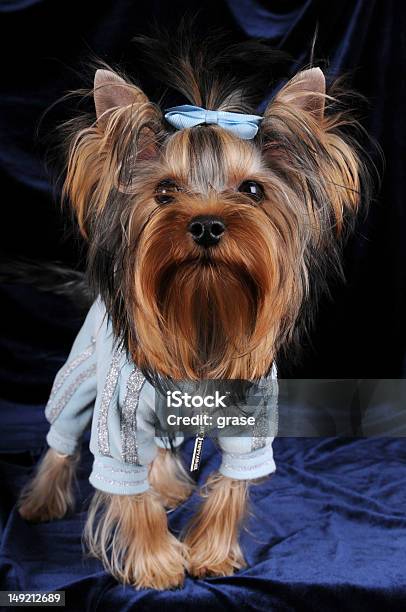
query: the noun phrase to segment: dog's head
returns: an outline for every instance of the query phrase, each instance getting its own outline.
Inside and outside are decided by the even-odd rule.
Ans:
[[[326,94],[325,77],[320,69],[314,68],[299,73],[278,92],[266,108],[256,137],[246,141],[219,125],[205,125],[173,131],[158,106],[150,102],[141,89],[108,70],[97,70],[94,89],[96,121],[76,134],[71,144],[65,189],[76,212],[80,228],[89,241],[89,267],[96,286],[105,301],[117,333],[122,337],[135,361],[146,370],[178,378],[255,378],[267,373],[280,346],[291,339],[316,274],[323,277],[327,268],[337,266],[340,236],[359,204],[363,166],[347,133],[351,123],[342,112],[332,112],[336,101]],[[219,111],[253,112],[239,91],[223,96],[216,91],[216,107],[194,86],[188,100]]]

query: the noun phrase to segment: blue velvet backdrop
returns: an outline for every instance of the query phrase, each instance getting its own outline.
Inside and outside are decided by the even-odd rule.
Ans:
[[[186,9],[199,9],[202,32],[217,24],[229,28],[236,40],[249,36],[263,36],[293,56],[291,70],[308,61],[312,36],[318,22],[317,56],[330,73],[352,72],[352,85],[369,99],[363,123],[384,149],[386,164],[381,193],[345,251],[347,284],[332,287],[333,299],[322,303],[311,345],[305,348],[303,360],[290,371],[296,377],[400,377],[405,375],[405,176],[405,110],[406,10],[402,0],[262,0],[210,0],[205,3],[119,0],[88,2],[73,0],[0,0],[0,49],[2,61],[0,84],[0,179],[2,199],[1,247],[7,255],[76,263],[82,246],[66,232],[43,164],[45,145],[34,133],[42,112],[69,89],[81,86],[81,64],[91,53],[139,72],[130,40],[153,20],[175,26]],[[85,449],[79,482],[80,492],[76,514],[62,521],[38,526],[26,525],[13,508],[19,490],[43,448],[46,426],[42,411],[54,374],[64,360],[81,320],[64,300],[24,287],[3,286],[2,293],[1,341],[0,482],[0,589],[66,589],[67,610],[133,610],[176,609],[189,606],[195,609],[310,610],[400,610],[406,607],[405,445],[402,440],[332,440],[280,439],[275,444],[278,474],[252,492],[253,513],[242,541],[250,567],[232,578],[195,581],[187,578],[185,590],[170,593],[136,592],[118,585],[96,563],[81,556],[80,534],[84,519],[83,502],[91,495],[87,479],[90,458]],[[196,496],[170,516],[175,532],[183,526],[197,500]],[[200,481],[218,460],[214,448],[206,449]],[[55,122],[67,109],[63,106],[44,121],[42,132],[52,132]]]

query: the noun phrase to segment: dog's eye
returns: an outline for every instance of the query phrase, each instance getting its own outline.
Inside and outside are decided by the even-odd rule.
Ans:
[[[155,197],[156,201],[160,204],[167,204],[173,201],[176,192],[180,191],[179,186],[173,181],[168,179],[160,182],[157,186],[155,193]]]
[[[261,185],[255,181],[247,180],[240,184],[238,191],[248,196],[256,202],[262,201],[264,197],[264,193],[263,189]]]

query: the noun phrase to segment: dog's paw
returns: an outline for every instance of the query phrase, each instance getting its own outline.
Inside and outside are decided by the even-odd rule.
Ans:
[[[132,584],[137,590],[149,588],[159,590],[163,590],[179,588],[183,586],[185,576],[185,572],[188,567],[188,550],[185,544],[181,543],[172,535],[168,541],[162,543],[162,547],[158,550],[146,551],[144,557],[137,559],[132,562],[130,559],[123,569],[125,578],[124,582]]]
[[[213,474],[208,481],[204,492],[203,490],[204,501],[186,533],[184,540],[188,547],[190,556],[189,573],[195,577],[212,576],[229,576],[246,565],[239,543],[239,528],[244,517],[247,495],[247,481],[234,480],[219,474]]]
[[[54,450],[50,448],[39,465],[33,479],[27,483],[21,493],[18,505],[19,512],[22,518],[31,522],[43,522],[62,518],[66,514],[74,508],[74,502],[73,485],[76,465],[78,461],[78,455],[68,456],[59,454]]]
[[[90,505],[84,533],[84,538],[90,554],[101,560],[106,570],[121,583],[139,589],[149,588],[159,590],[178,588],[182,586],[188,565],[188,547],[175,537],[168,529],[167,515],[159,497],[153,490],[135,495],[119,495],[104,493],[100,491],[96,492]]]
[[[54,498],[49,501],[39,500],[34,494],[32,497],[28,496],[21,500],[18,510],[21,517],[28,522],[37,523],[50,521],[63,518],[67,514],[70,509],[67,503],[62,500],[55,502]]]
[[[245,562],[243,558],[237,559],[233,557],[222,559],[224,560],[214,563],[209,559],[206,560],[202,559],[193,559],[192,557],[189,567],[189,574],[197,578],[201,578],[211,576],[230,576],[234,574],[234,572],[246,566]]]
[[[245,567],[246,563],[238,545],[227,548],[220,546],[216,546],[216,542],[210,541],[210,534],[202,543],[195,543],[190,547],[189,554],[189,572],[193,577],[201,578],[207,576],[229,576],[234,574],[234,572]]]

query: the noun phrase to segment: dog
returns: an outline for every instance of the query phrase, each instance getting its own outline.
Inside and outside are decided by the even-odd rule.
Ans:
[[[315,297],[330,271],[340,271],[341,248],[368,189],[368,169],[356,139],[357,123],[342,106],[340,89],[326,91],[326,80],[321,68],[311,67],[296,74],[276,92],[261,115],[256,115],[251,86],[260,77],[253,68],[261,54],[253,45],[229,48],[215,55],[183,47],[178,54],[163,53],[157,41],[149,41],[150,49],[159,49],[154,60],[170,87],[189,102],[164,111],[130,80],[105,66],[96,71],[93,89],[95,116],[72,121],[64,194],[73,208],[80,231],[88,242],[88,272],[97,296],[65,366],[57,375],[46,412],[51,425],[47,440],[50,446],[33,479],[21,494],[19,512],[28,521],[52,520],[64,516],[73,506],[73,485],[80,435],[93,419],[91,448],[96,460],[90,480],[96,489],[84,533],[89,549],[120,582],[140,588],[168,589],[182,586],[186,570],[192,576],[227,576],[246,565],[238,539],[249,495],[249,483],[274,471],[271,436],[259,435],[223,442],[223,462],[219,472],[211,475],[202,492],[203,502],[182,540],[169,533],[165,508],[177,506],[191,494],[194,484],[177,456],[164,445],[157,450],[146,414],[154,409],[154,387],[162,380],[275,380],[277,354],[291,346],[315,305]],[[251,56],[250,78],[233,73],[236,58]]]

